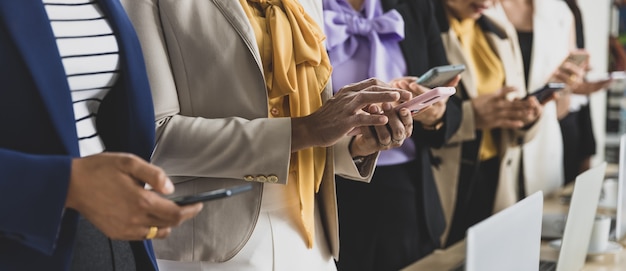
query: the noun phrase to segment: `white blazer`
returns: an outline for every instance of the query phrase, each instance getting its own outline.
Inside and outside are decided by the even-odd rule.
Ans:
[[[573,15],[564,1],[558,0],[534,0],[533,29],[533,40],[527,89],[528,93],[534,92],[545,84],[574,47],[575,37]],[[525,179],[525,190],[528,195],[540,190],[548,193],[562,186],[564,182],[563,147],[562,135],[556,112],[556,103],[552,101],[545,105],[538,126],[537,132],[534,138],[523,146],[523,167]],[[500,5],[496,5],[495,11],[501,16],[507,17]],[[513,30],[508,32],[517,33]],[[509,27],[514,28],[510,23]]]

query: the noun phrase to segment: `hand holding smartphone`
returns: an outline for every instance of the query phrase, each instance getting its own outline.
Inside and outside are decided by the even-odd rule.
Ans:
[[[169,199],[173,201],[177,204],[181,206],[192,204],[194,203],[208,201],[228,197],[245,192],[252,190],[252,184],[245,184],[238,186],[227,188],[213,190],[193,195],[189,195],[170,198]]]
[[[408,108],[411,112],[411,114],[416,114],[425,108],[431,105],[436,102],[453,95],[456,93],[456,89],[453,87],[437,87],[427,92],[417,96],[410,100],[400,104],[395,107],[396,110],[399,110],[403,108]]]
[[[548,83],[545,85],[540,89],[534,92],[529,94],[522,99],[525,100],[529,97],[531,96],[535,96],[540,103],[542,104],[546,102],[552,95],[552,94],[565,88],[566,84],[564,83]]]
[[[447,65],[435,67],[429,70],[421,76],[419,78],[416,82],[421,85],[426,87],[431,88],[439,87],[445,85],[452,80],[452,79],[465,70],[465,66],[461,64],[459,65]]]

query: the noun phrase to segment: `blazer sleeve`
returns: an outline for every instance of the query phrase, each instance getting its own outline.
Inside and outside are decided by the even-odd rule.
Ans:
[[[182,113],[176,85],[185,82],[175,81],[167,47],[178,45],[165,43],[164,34],[175,30],[166,16],[160,16],[159,6],[155,0],[133,0],[122,2],[137,31],[143,49],[155,107],[157,123],[157,142],[152,158],[153,163],[162,167],[170,176],[187,176],[238,179],[245,180],[251,176],[269,176],[274,175],[278,177],[278,183],[287,183],[291,149],[291,120],[287,118],[270,118],[247,119],[237,116],[213,118],[205,118]],[[181,69],[185,68],[183,64],[177,63]],[[227,97],[214,97],[218,99],[227,99]],[[224,90],[227,96],[228,90]]]
[[[376,163],[380,152],[376,152],[364,158],[363,162],[357,165],[353,160],[349,150],[350,138],[346,137],[333,146],[334,152],[334,168],[336,174],[348,179],[364,182],[370,182],[373,175]]]
[[[10,239],[49,255],[53,254],[56,242],[61,226],[69,184],[71,168],[71,158],[67,156],[39,155],[27,154],[6,149],[0,149],[0,197],[3,203],[0,207],[0,243],[4,239]]]

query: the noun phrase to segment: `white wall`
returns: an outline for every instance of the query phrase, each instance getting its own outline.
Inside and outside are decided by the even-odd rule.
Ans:
[[[611,4],[612,0],[577,0],[579,4],[583,18],[586,49],[591,53],[591,66],[590,77],[601,76],[607,72],[608,60],[608,37],[612,21],[611,10]],[[605,160],[605,155],[606,131],[605,127],[606,113],[606,92],[600,92],[595,94],[591,95],[591,101],[592,117],[597,146],[596,154],[592,161],[593,166]]]

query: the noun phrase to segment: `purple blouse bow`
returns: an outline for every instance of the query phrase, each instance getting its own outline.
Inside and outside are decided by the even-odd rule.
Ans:
[[[404,20],[396,10],[391,10],[383,14],[382,8],[378,0],[364,0],[363,12],[357,12],[344,0],[323,0],[324,12],[324,21],[327,38],[327,48],[333,66],[341,64],[353,57],[363,39],[368,39],[370,47],[369,77],[377,77],[385,81],[404,75],[405,65],[403,56],[398,43],[404,39]]]

